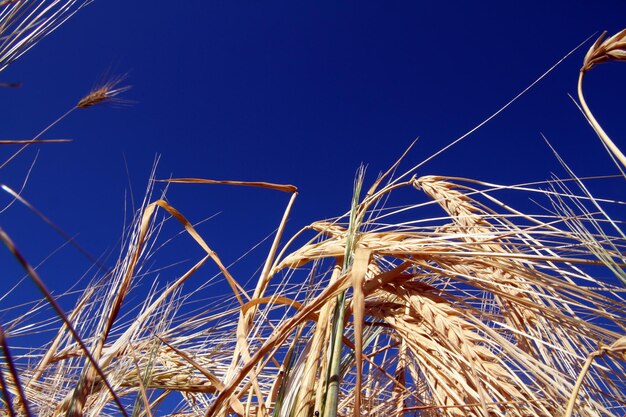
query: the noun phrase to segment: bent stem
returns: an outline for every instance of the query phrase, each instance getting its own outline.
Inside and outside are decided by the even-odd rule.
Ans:
[[[610,138],[598,122],[589,108],[585,100],[582,89],[583,80],[586,72],[583,68],[580,72],[578,82],[578,95],[581,106],[590,124],[599,137],[612,153],[620,162],[626,168],[626,157]]]
[[[586,376],[595,358],[603,356],[606,354],[618,356],[621,352],[622,359],[626,360],[626,336],[624,336],[619,339],[609,346],[602,346],[596,351],[590,354],[584,364],[580,372],[567,405],[567,408],[564,417],[571,417],[582,383]]]

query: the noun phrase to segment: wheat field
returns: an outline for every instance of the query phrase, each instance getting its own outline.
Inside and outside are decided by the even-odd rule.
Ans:
[[[584,99],[583,76],[602,62],[626,60],[626,30],[610,37],[600,36],[584,58],[578,85],[580,107],[622,174],[611,178],[578,178],[562,160],[567,177],[526,184],[498,184],[465,178],[415,174],[421,165],[403,168],[411,147],[372,183],[366,183],[365,168],[356,170],[351,206],[341,216],[319,219],[290,236],[284,232],[299,190],[295,185],[195,178],[158,178],[154,170],[143,201],[122,235],[123,247],[112,266],[81,289],[75,305],[67,312],[0,223],[0,238],[15,261],[41,292],[41,302],[32,307],[32,312],[46,311],[47,320],[32,322],[26,317],[0,323],[2,415],[12,416],[271,416],[291,417],[380,416],[622,416],[626,411],[626,241],[621,219],[608,216],[626,203],[591,195],[586,184],[603,180],[623,189],[626,160],[617,143],[602,129]],[[155,191],[155,186],[176,187],[180,184],[254,187],[290,196],[270,247],[250,287],[234,274],[181,210]],[[0,69],[5,68],[89,1],[4,1],[0,2]],[[153,286],[147,297],[132,297],[162,245],[175,245],[161,230],[172,222],[203,251],[191,268],[163,287]],[[124,76],[95,88],[67,112],[123,100]],[[15,348],[10,335],[31,328],[45,329],[50,337],[44,345]],[[29,146],[53,146],[58,140],[43,139],[45,130],[31,140],[1,142],[10,151],[2,168]],[[200,288],[185,284],[206,263],[218,268],[219,274]],[[197,299],[202,290],[224,281],[231,291],[218,297]],[[508,202],[524,198],[537,200],[536,211],[520,210]],[[21,204],[30,205],[18,192],[3,185],[3,190]]]

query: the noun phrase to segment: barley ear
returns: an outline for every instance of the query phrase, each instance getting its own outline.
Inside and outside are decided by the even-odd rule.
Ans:
[[[626,61],[626,29],[625,29],[605,40],[607,32],[603,32],[589,50],[585,56],[581,70],[583,72],[589,71],[594,66],[603,62],[616,61]]]
[[[124,75],[112,79],[98,87],[92,90],[77,103],[75,107],[82,109],[92,107],[100,104],[107,103],[118,105],[129,104],[131,101],[121,99],[117,96],[127,91],[132,87],[128,86],[119,86],[119,84],[125,80],[126,76]]]

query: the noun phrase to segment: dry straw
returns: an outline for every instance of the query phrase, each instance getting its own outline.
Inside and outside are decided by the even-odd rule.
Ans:
[[[329,319],[334,308],[342,308],[347,321],[340,338],[336,415],[411,413],[454,416],[481,415],[534,416],[563,415],[568,401],[580,416],[616,415],[623,398],[624,368],[618,355],[610,366],[595,368],[584,360],[594,355],[597,345],[611,346],[610,353],[618,353],[616,341],[625,327],[623,289],[593,278],[584,265],[605,266],[584,248],[589,239],[624,266],[623,255],[611,247],[623,247],[625,242],[593,233],[582,236],[562,226],[574,219],[587,223],[592,213],[535,215],[520,214],[495,198],[498,186],[432,176],[412,179],[401,185],[422,191],[429,199],[407,207],[367,211],[353,245],[348,240],[350,232],[339,220],[315,223],[301,232],[319,231],[313,241],[294,249],[284,248],[268,268],[263,290],[249,296],[182,214],[161,200],[145,205],[128,237],[129,245],[106,284],[86,293],[70,316],[75,323],[95,322],[83,336],[119,397],[141,396],[139,409],[155,411],[165,396],[179,391],[185,398],[178,412],[187,415],[308,415],[323,411],[332,377],[332,356],[328,356],[335,319]],[[21,369],[25,393],[36,414],[113,415],[106,388],[93,377],[79,408],[71,407],[72,391],[88,382],[81,376],[83,352],[61,327],[56,339],[33,369]],[[155,220],[156,208],[164,209],[181,223],[207,254],[170,286],[148,298],[136,316],[117,330],[107,330],[118,307],[141,274],[138,269],[149,256],[160,222]],[[181,300],[181,285],[210,258],[231,284],[235,302],[233,310],[203,309],[214,312],[175,320]],[[445,214],[438,219],[411,215],[416,221],[393,222],[393,217],[427,208],[435,203]],[[582,195],[557,190],[547,193],[553,201],[585,201]],[[355,248],[352,266],[343,266],[347,248]],[[545,194],[537,188],[522,186],[508,189]],[[388,190],[384,186],[377,195],[383,198]],[[577,378],[584,366],[584,378]]]
[[[79,10],[91,2],[91,0],[2,0],[0,4],[0,72],[11,63],[25,53],[39,41],[56,29]]]

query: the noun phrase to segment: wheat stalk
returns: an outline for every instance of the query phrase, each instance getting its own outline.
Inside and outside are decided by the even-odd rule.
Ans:
[[[622,166],[626,167],[626,157],[615,143],[611,139],[598,122],[588,106],[584,97],[582,87],[583,81],[585,74],[595,66],[601,63],[612,61],[626,61],[626,29],[606,39],[606,31],[600,36],[588,51],[584,59],[582,67],[579,74],[578,87],[578,95],[581,106],[589,122],[600,138],[611,153],[618,159]]]

